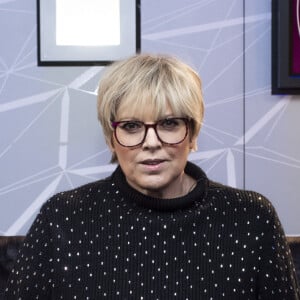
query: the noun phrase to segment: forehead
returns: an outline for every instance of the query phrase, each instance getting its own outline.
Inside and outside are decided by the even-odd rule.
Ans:
[[[163,101],[158,106],[156,102],[146,100],[142,101],[135,101],[127,99],[121,100],[121,102],[117,110],[116,118],[117,120],[128,119],[138,119],[144,121],[153,121],[169,115],[174,115],[172,109],[168,101]]]

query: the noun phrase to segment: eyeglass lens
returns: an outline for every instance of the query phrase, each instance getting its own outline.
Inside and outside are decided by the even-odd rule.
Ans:
[[[127,147],[131,147],[136,146],[143,143],[146,137],[148,130],[150,127],[154,129],[158,138],[162,143],[169,144],[177,144],[183,141],[186,137],[188,128],[187,125],[187,118],[167,118],[159,121],[153,124],[146,124],[140,121],[130,120],[129,121],[113,122],[113,126],[115,127],[115,136],[118,142],[122,145]]]

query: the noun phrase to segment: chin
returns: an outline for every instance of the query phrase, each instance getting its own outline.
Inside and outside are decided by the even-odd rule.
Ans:
[[[159,192],[164,190],[164,186],[160,183],[162,182],[155,184],[148,184],[150,183],[141,186],[142,189],[147,190],[153,192]]]
[[[165,191],[167,186],[169,185],[165,184],[164,184],[160,181],[161,182],[153,183],[149,183],[142,185],[139,186],[141,191],[145,194],[150,195],[152,195],[160,197],[164,194]]]
[[[144,185],[151,189],[151,188],[155,189],[159,189],[164,188],[164,187],[169,185],[169,183],[164,180],[165,179],[160,176],[156,178],[151,177],[146,178],[143,183],[144,183]]]

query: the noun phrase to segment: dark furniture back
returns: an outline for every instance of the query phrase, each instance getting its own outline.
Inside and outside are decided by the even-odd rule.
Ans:
[[[24,236],[9,236],[11,237],[4,236],[0,236],[0,300],[4,299],[4,292],[6,284],[7,279],[12,268],[17,255],[19,249],[23,242],[24,238]]]

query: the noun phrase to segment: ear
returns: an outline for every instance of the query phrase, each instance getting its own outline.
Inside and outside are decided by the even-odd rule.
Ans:
[[[197,137],[195,136],[191,138],[190,145],[190,151],[195,152],[193,151],[197,151],[198,147],[197,142]]]

